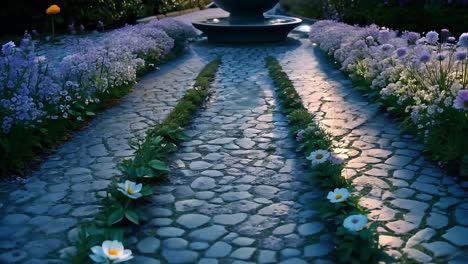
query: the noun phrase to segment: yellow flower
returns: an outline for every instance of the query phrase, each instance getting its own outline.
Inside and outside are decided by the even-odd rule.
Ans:
[[[46,10],[46,14],[49,15],[55,15],[59,13],[60,13],[60,8],[59,6],[54,4],[54,5],[49,6]]]

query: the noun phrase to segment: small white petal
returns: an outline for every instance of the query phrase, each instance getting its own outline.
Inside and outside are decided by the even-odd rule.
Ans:
[[[103,254],[103,250],[101,246],[95,246],[91,248],[91,250],[94,254],[102,256]]]
[[[106,262],[106,258],[101,256],[90,254],[89,257],[96,263],[104,263]]]
[[[142,185],[143,186],[140,182],[140,184],[135,185],[133,190],[135,193],[139,193],[142,189]]]

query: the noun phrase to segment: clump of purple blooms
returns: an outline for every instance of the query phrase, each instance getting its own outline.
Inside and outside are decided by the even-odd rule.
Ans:
[[[174,47],[176,39],[185,43],[187,39],[196,36],[195,30],[189,25],[174,19],[165,19],[145,25],[126,26],[106,34],[102,41],[95,43],[88,41],[79,41],[80,51],[67,56],[55,67],[50,67],[45,59],[36,55],[35,50],[35,44],[30,35],[26,34],[18,47],[11,41],[2,46],[0,56],[0,136],[7,136],[16,126],[28,129],[36,129],[47,126],[48,122],[54,120],[83,120],[88,105],[99,103],[101,97],[112,89],[133,84],[136,80],[137,72],[148,64],[153,64],[165,58]]]
[[[457,141],[444,139],[440,134],[441,129],[453,127],[455,122],[459,129],[468,127],[468,61],[467,57],[468,41],[468,33],[461,34],[458,39],[452,36],[448,29],[427,32],[424,36],[414,32],[406,32],[400,33],[392,30],[382,29],[375,25],[364,27],[351,26],[343,23],[328,20],[315,22],[311,27],[310,36],[311,41],[319,44],[321,48],[341,64],[341,70],[348,73],[350,77],[368,81],[370,92],[379,95],[378,100],[389,110],[403,117],[421,139],[428,143],[440,159],[445,161],[452,160],[467,153],[458,153],[449,152],[459,148],[454,146],[441,146]]]

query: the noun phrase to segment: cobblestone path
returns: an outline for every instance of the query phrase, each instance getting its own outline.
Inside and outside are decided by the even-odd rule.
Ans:
[[[199,112],[187,132],[191,139],[183,144],[175,157],[167,183],[162,184],[146,209],[151,218],[129,242],[135,256],[133,263],[306,263],[316,259],[318,263],[328,263],[324,258],[331,249],[330,239],[314,212],[307,208],[307,202],[323,195],[302,181],[304,173],[294,153],[292,140],[287,137],[286,118],[278,112],[273,94],[273,85],[266,70],[264,59],[268,54],[278,57],[312,113],[316,113],[317,120],[332,133],[343,137],[336,150],[349,160],[345,174],[364,196],[361,204],[371,210],[370,218],[380,223],[381,243],[390,246],[390,253],[401,258],[401,263],[409,263],[408,257],[421,263],[468,263],[468,195],[466,183],[458,184],[422,156],[422,147],[411,136],[400,134],[396,123],[387,117],[352,88],[351,83],[329,64],[320,52],[303,39],[279,45],[233,48],[226,46],[212,46],[204,43],[192,45],[192,51],[141,80],[133,93],[125,97],[119,105],[102,113],[86,128],[77,133],[44,162],[40,169],[23,182],[13,181],[4,183],[0,192],[0,263],[63,263],[52,253],[69,245],[75,234],[78,223],[93,216],[100,208],[95,194],[106,187],[113,176],[121,174],[115,167],[121,159],[133,155],[127,140],[142,135],[149,126],[162,119],[186,90],[192,86],[194,79],[206,62],[218,54],[223,56],[223,62],[212,85],[213,94],[205,109]],[[314,239],[305,239],[312,234]]]
[[[440,263],[468,263],[468,192],[461,185],[454,182],[452,177],[444,175],[440,169],[423,157],[422,152],[423,146],[415,143],[413,136],[400,134],[397,123],[379,112],[376,105],[371,104],[356,91],[349,80],[342,76],[338,70],[333,69],[318,48],[313,48],[309,43],[304,41],[303,46],[285,55],[282,64],[304,100],[310,112],[314,113],[321,124],[334,135],[343,137],[336,150],[349,159],[345,174],[364,196],[361,204],[371,210],[370,218],[380,223],[380,244],[388,245],[392,254],[399,257],[405,254],[411,259],[421,263],[435,262]],[[408,262],[403,256],[402,263]]]
[[[143,134],[146,129],[157,121],[162,120],[188,88],[192,86],[197,75],[206,61],[191,51],[176,60],[163,66],[160,70],[143,78],[136,86],[134,92],[125,97],[119,105],[102,113],[86,128],[76,133],[70,141],[62,146],[44,162],[38,171],[26,179],[24,183],[16,182],[3,183],[0,192],[0,263],[41,263],[34,260],[47,258],[48,254],[68,245],[67,237],[73,237],[74,229],[79,222],[94,215],[99,209],[99,203],[95,197],[96,192],[105,189],[113,176],[121,174],[115,167],[122,158],[132,156],[133,152],[128,144],[128,140]]]
[[[311,189],[302,180],[303,173],[294,153],[294,143],[287,136],[288,129],[285,117],[279,113],[272,95],[273,84],[265,67],[266,53],[277,54],[281,49],[261,48],[221,48],[213,51],[223,55],[223,60],[212,88],[213,94],[207,106],[193,121],[193,127],[187,131],[191,138],[179,151],[168,184],[159,188],[161,194],[153,198],[154,204],[147,209],[152,215],[152,221],[144,228],[147,234],[154,233],[160,247],[161,260],[171,263],[227,263],[307,263],[304,259],[325,256],[331,249],[329,236],[320,234],[325,226],[316,219],[315,213],[307,209],[305,203],[320,194]],[[306,243],[305,236],[314,235],[320,242]],[[145,240],[138,245],[145,249]]]

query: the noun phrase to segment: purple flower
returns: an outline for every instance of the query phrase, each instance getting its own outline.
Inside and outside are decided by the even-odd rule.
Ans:
[[[468,33],[464,33],[460,36],[458,44],[461,48],[462,47],[468,48]]]
[[[425,37],[426,37],[426,41],[431,44],[436,44],[439,38],[439,34],[438,33],[434,31],[431,31],[427,33]]]
[[[431,54],[427,51],[422,51],[419,56],[419,61],[423,63],[425,63],[429,62],[431,58]]]
[[[13,119],[11,117],[7,116],[5,117],[4,118],[2,124],[2,129],[5,134],[8,134],[9,133],[13,123]]]
[[[406,56],[407,54],[407,49],[402,47],[403,48],[398,48],[396,51],[397,56],[401,58],[402,57]]]
[[[334,164],[337,165],[343,164],[343,159],[342,159],[337,155],[334,153],[332,153],[330,157],[330,161]]]
[[[458,51],[457,53],[456,51],[455,58],[458,61],[464,61],[467,57],[467,52],[465,51]]]
[[[409,32],[406,34],[406,38],[409,39],[407,40],[414,43],[415,42],[419,39],[419,34],[415,32]]]
[[[296,135],[296,141],[301,141],[305,138],[304,137],[305,130],[302,129],[298,131]]]
[[[390,35],[390,31],[388,30],[380,30],[379,32],[378,41],[382,44],[386,43],[390,40],[391,36]]]
[[[447,29],[442,29],[441,32],[443,34],[448,34],[449,32],[449,30]]]
[[[446,57],[445,54],[441,53],[439,53],[436,55],[436,59],[439,61],[443,61]]]
[[[457,96],[454,101],[453,108],[458,109],[464,110],[468,110],[468,90],[466,89],[464,90],[459,90]]]
[[[392,50],[393,48],[394,47],[390,44],[383,44],[385,45],[381,45],[383,46],[381,47],[383,51],[387,52]]]
[[[13,53],[15,46],[14,42],[10,41],[9,42],[3,45],[2,48],[2,53],[6,56],[7,56]]]
[[[448,36],[447,41],[452,43],[456,41],[456,38],[454,37],[449,37]]]

